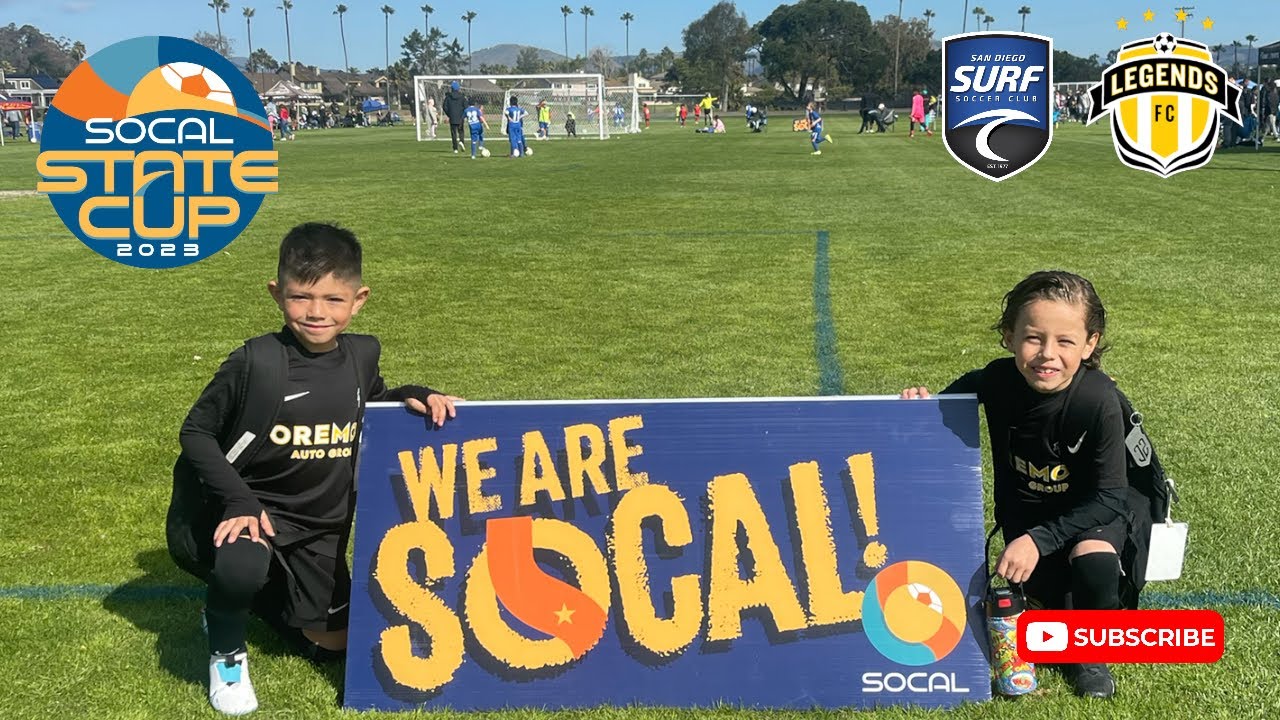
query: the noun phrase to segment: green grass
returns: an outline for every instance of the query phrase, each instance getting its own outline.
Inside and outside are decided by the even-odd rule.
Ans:
[[[352,329],[383,338],[383,374],[392,382],[422,381],[473,399],[809,395],[819,392],[813,289],[816,230],[829,232],[831,304],[845,394],[881,394],[922,382],[934,388],[1000,354],[991,325],[1002,294],[1030,270],[1062,266],[1092,278],[1112,318],[1106,366],[1136,400],[1184,499],[1176,511],[1193,526],[1185,578],[1150,589],[1173,593],[1280,592],[1280,543],[1274,487],[1280,367],[1280,242],[1275,221],[1280,152],[1221,152],[1208,167],[1164,180],[1120,165],[1105,128],[1064,127],[1040,164],[999,185],[980,178],[950,159],[938,137],[858,136],[848,116],[827,119],[837,142],[816,159],[779,113],[767,135],[748,135],[734,119],[729,136],[707,137],[663,123],[643,136],[535,144],[535,158],[472,162],[441,143],[416,143],[408,128],[311,132],[280,146],[281,190],[226,251],[188,268],[151,272],[117,265],[87,250],[58,222],[45,198],[9,192],[33,189],[35,146],[20,143],[0,150],[0,245],[8,288],[0,368],[0,588],[103,586],[102,597],[0,597],[1,718],[214,716],[205,705],[195,599],[141,599],[128,589],[192,584],[166,559],[162,529],[178,424],[222,358],[245,338],[275,328],[281,320],[266,293],[280,236],[301,220],[335,220],[355,230],[365,244],[371,299]],[[1227,621],[1228,653],[1216,666],[1120,667],[1121,696],[1108,705],[1077,701],[1052,673],[1038,697],[957,709],[953,717],[1275,717],[1280,611],[1264,606],[1221,606]],[[336,717],[341,676],[286,656],[261,627],[250,634],[263,717]],[[640,719],[737,715],[724,707],[714,711],[596,710],[569,717]],[[884,710],[870,717],[920,717],[923,711]],[[547,717],[543,712],[515,711],[490,717]],[[750,717],[812,717],[811,713],[758,713]]]

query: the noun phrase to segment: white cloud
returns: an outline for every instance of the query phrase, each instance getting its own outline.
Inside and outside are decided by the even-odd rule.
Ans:
[[[90,11],[94,6],[94,0],[69,0],[61,5],[61,9],[65,12],[73,14],[80,14]],[[0,0],[1,4],[5,0]]]

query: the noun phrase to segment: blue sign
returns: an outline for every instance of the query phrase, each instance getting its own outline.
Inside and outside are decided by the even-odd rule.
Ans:
[[[982,493],[976,401],[971,395],[928,400],[865,398],[469,403],[441,430],[397,405],[369,406],[362,435],[345,705],[352,708],[489,710],[510,707],[564,708],[630,704],[693,707],[723,703],[756,708],[864,707],[900,703],[947,707],[990,697],[990,671],[984,654]]]

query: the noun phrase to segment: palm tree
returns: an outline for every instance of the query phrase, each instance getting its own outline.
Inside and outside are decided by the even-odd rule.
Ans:
[[[391,68],[389,61],[389,19],[391,15],[395,13],[395,9],[389,5],[383,5],[380,9],[384,16],[384,73],[387,78],[388,87],[387,100],[388,109],[390,108],[394,97],[397,103],[398,108],[398,95],[395,94]]]
[[[898,90],[899,72],[900,42],[902,22],[902,12],[903,0],[899,0],[899,9],[897,17],[895,42],[894,77],[893,91],[896,98]]]
[[[578,11],[584,16],[584,59],[588,54],[588,18],[594,15],[594,10],[588,6],[584,6]]]
[[[246,7],[242,9],[242,14],[246,21],[247,38],[248,46],[247,54],[249,59],[245,68],[250,72],[254,71],[252,58],[253,52],[253,48],[251,32],[251,20],[255,13],[253,8]]]
[[[1232,70],[1234,74],[1238,66],[1238,48],[1243,45],[1237,40],[1232,40],[1231,44],[1233,48],[1233,63]]]
[[[570,6],[565,5],[560,8],[560,10],[563,16],[564,24],[564,35],[565,57],[567,61],[569,58],[568,54],[569,50],[567,34],[567,17],[574,12]]]
[[[87,53],[87,48],[80,40],[73,43],[70,54],[74,62],[78,63],[83,60]]]
[[[466,22],[468,28],[467,33],[468,41],[467,45],[468,51],[468,62],[469,72],[473,72],[471,36],[472,22],[477,16],[477,12],[468,10],[461,18],[462,20]]]
[[[1026,16],[1030,14],[1032,10],[1030,6],[1023,5],[1018,11],[1017,10],[1018,14],[1022,16],[1021,27],[1021,31],[1025,33],[1025,28]]]
[[[345,39],[344,15],[348,11],[348,7],[344,4],[338,4],[333,14],[339,16],[340,34],[344,56],[343,73],[350,67]]]
[[[424,14],[424,23],[426,36],[429,37],[430,33],[429,18],[434,9],[431,5],[424,5],[419,8]]]
[[[932,18],[936,16],[936,13],[930,9],[926,9],[923,14],[926,20],[926,31],[929,29],[929,25]]]
[[[282,5],[276,7],[283,10],[286,28],[287,54],[287,59],[292,71],[291,36],[289,22],[289,10],[293,9],[293,4],[291,0],[282,0]]]
[[[990,24],[996,20],[992,15],[987,15],[983,18],[983,22],[986,26],[985,30],[989,31]]]
[[[628,63],[630,62],[629,41],[629,23],[634,20],[634,16],[631,12],[626,12],[621,15],[620,19],[624,24],[626,28],[625,41],[625,53],[628,58]]]
[[[1217,63],[1221,63],[1221,55],[1225,48],[1224,44],[1218,44],[1211,47],[1212,52],[1213,50],[1213,61]]]
[[[967,26],[968,4],[968,0],[964,0],[964,6],[965,10],[962,16],[963,20],[962,25],[962,32],[967,32]]]
[[[1245,37],[1248,42],[1248,46],[1249,52],[1246,56],[1246,62],[1252,53],[1252,46],[1254,42],[1258,39],[1256,35],[1250,34]]]
[[[388,5],[383,5],[380,9],[384,16],[384,72],[388,70],[390,66],[389,57],[389,17],[395,13],[395,9]]]
[[[217,28],[217,33],[220,47],[226,47],[223,38],[220,21],[220,14],[225,14],[230,7],[229,0],[212,0],[208,3],[208,7],[214,9]]]
[[[982,18],[986,15],[986,10],[979,6],[975,6],[972,11],[975,16],[976,24],[980,26],[982,22]]]

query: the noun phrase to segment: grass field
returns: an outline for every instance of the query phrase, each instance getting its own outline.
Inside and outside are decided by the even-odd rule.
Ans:
[[[640,136],[537,144],[535,158],[470,161],[441,143],[415,143],[412,128],[313,131],[280,146],[281,189],[227,251],[184,269],[146,272],[109,262],[75,240],[33,189],[35,145],[0,148],[0,251],[9,290],[0,359],[0,677],[0,718],[209,718],[197,587],[167,559],[162,528],[179,423],[221,360],[245,338],[279,327],[279,314],[265,292],[280,237],[304,220],[337,220],[362,237],[372,298],[351,329],[382,337],[384,374],[391,383],[420,380],[472,399],[748,396],[893,393],[911,383],[936,387],[1002,353],[991,330],[1002,294],[1031,270],[1063,266],[1093,279],[1112,318],[1106,367],[1136,401],[1183,497],[1176,511],[1192,525],[1185,578],[1147,588],[1152,606],[1213,607],[1227,618],[1227,653],[1215,666],[1120,666],[1120,695],[1109,704],[1076,700],[1058,676],[1042,672],[1046,690],[1025,700],[964,707],[946,714],[960,718],[1277,717],[1280,708],[1280,502],[1275,491],[1280,357],[1279,152],[1222,152],[1205,168],[1164,180],[1120,165],[1105,127],[1065,126],[1039,164],[1003,184],[990,183],[956,164],[937,137],[859,136],[847,115],[827,119],[837,142],[811,158],[805,135],[784,131],[781,113],[767,135],[748,135],[734,118],[727,136],[698,136],[667,122]],[[340,717],[341,672],[292,658],[256,624],[249,637],[263,717]],[[719,710],[604,709],[564,714],[579,718],[826,717],[838,714]],[[919,717],[923,711],[883,710],[866,717]],[[491,717],[540,719],[546,713],[514,710]]]

